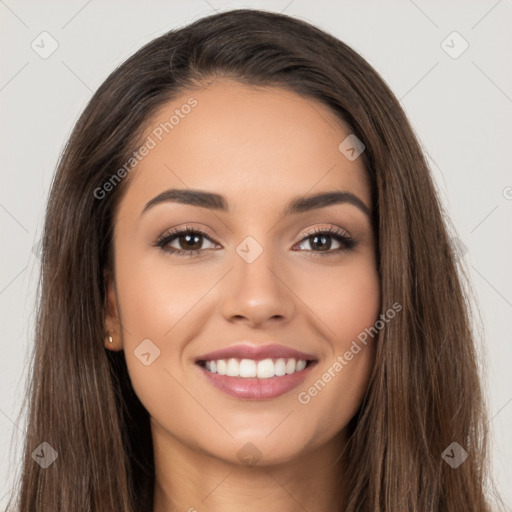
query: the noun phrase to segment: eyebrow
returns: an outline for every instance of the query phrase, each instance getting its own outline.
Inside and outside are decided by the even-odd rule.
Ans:
[[[227,200],[222,195],[215,193],[189,189],[169,189],[159,194],[148,202],[141,212],[141,216],[150,209],[158,204],[169,202],[175,202],[183,204],[206,208],[222,212],[229,212]],[[301,213],[326,207],[331,205],[347,203],[356,207],[371,218],[371,211],[361,199],[353,193],[346,191],[334,191],[307,196],[303,196],[293,199],[285,208],[282,214],[284,216]]]

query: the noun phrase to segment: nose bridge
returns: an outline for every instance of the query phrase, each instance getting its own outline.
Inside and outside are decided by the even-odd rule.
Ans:
[[[258,235],[259,242],[254,236],[249,235],[241,241],[235,249],[236,254],[235,261],[235,275],[244,283],[246,288],[256,286],[256,288],[263,287],[269,292],[274,293],[279,293],[279,287],[275,280],[275,268],[279,266],[277,260],[278,256],[271,246],[270,236]]]
[[[270,246],[270,237],[261,237],[266,240],[262,244],[253,236],[248,236],[236,246],[233,263],[233,268],[225,288],[223,307],[225,317],[242,316],[259,323],[269,318],[276,316],[288,318],[292,311],[292,303],[289,290],[283,283],[285,279],[279,276],[282,268],[278,261],[279,255]]]

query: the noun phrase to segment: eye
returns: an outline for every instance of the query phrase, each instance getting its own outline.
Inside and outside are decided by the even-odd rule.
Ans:
[[[154,245],[169,253],[179,256],[191,257],[200,255],[205,250],[202,246],[204,240],[209,241],[214,247],[220,247],[210,237],[209,235],[200,229],[187,226],[183,228],[179,228],[166,233],[158,238]],[[314,256],[325,256],[335,254],[353,249],[357,242],[347,233],[341,229],[329,227],[330,228],[316,228],[308,233],[306,235],[296,247],[298,247],[312,253],[318,253]],[[339,247],[332,249],[332,238],[339,244]],[[174,247],[170,244],[178,242],[178,247]],[[305,249],[304,245],[309,245],[312,249]]]
[[[156,241],[155,246],[159,246],[163,250],[179,256],[195,256],[200,254],[203,250],[201,247],[203,238],[215,245],[212,239],[203,231],[197,228],[187,227],[176,229],[164,234]],[[178,242],[179,248],[173,247],[170,244],[176,241]]]
[[[304,239],[306,243],[302,242],[297,245],[303,249],[306,244],[314,248],[318,248],[321,250],[307,249],[311,252],[316,253],[315,256],[326,256],[353,249],[357,242],[344,231],[337,228],[328,227],[330,228],[316,228],[307,234],[307,235]],[[332,239],[334,239],[341,246],[332,250]]]

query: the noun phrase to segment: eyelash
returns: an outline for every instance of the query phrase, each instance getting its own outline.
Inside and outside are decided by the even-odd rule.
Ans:
[[[197,234],[215,244],[208,234],[200,229],[186,226],[183,228],[179,228],[168,232],[159,237],[153,245],[160,248],[164,251],[180,257],[194,257],[199,256],[204,249],[185,250],[165,247],[171,242],[185,234]],[[299,243],[315,236],[322,235],[326,235],[331,237],[338,241],[343,246],[337,249],[325,251],[317,251],[309,250],[306,252],[318,253],[314,256],[331,256],[338,253],[351,250],[355,247],[357,243],[353,238],[348,236],[341,230],[334,228],[315,228],[304,236]]]

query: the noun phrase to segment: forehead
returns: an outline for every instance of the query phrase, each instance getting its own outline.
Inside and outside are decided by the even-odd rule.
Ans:
[[[288,198],[328,190],[347,190],[356,194],[370,207],[370,192],[366,173],[361,157],[351,162],[339,149],[339,145],[350,133],[347,126],[326,106],[317,101],[277,87],[254,87],[231,81],[216,81],[204,88],[187,91],[164,106],[150,119],[142,142],[151,147],[132,170],[131,182],[120,208],[140,211],[151,198],[169,188],[190,188],[216,192],[227,197],[231,210],[237,211],[249,206],[281,208]]]

